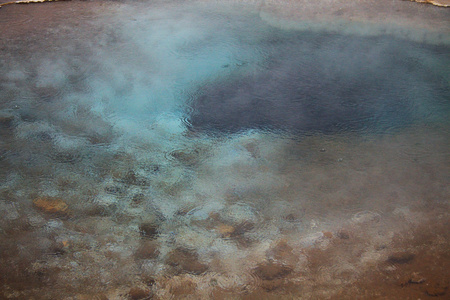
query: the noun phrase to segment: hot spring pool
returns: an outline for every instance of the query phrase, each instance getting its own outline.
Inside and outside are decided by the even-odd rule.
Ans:
[[[400,1],[383,6],[384,12],[370,1],[360,1],[361,8],[336,2],[302,6],[303,1],[239,1],[233,2],[196,1],[72,2],[4,6],[0,11],[0,231],[0,299],[355,299],[413,297],[444,297],[448,292],[448,250],[450,44],[447,9]],[[432,28],[433,22],[441,22],[442,29]],[[414,20],[407,13],[419,11]]]

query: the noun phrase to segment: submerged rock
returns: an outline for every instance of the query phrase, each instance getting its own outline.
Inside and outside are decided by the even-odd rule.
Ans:
[[[197,149],[191,150],[183,150],[179,149],[181,150],[175,150],[171,152],[170,151],[170,156],[182,163],[186,165],[191,166],[196,165],[200,160],[200,153]]]
[[[413,253],[407,252],[396,252],[388,256],[387,262],[395,264],[405,264],[410,262],[414,259],[415,255]]]
[[[254,270],[255,275],[264,280],[272,280],[282,278],[290,274],[293,270],[291,267],[281,264],[276,263],[272,261],[267,261],[269,262],[260,263]]]
[[[166,263],[171,266],[176,268],[182,273],[188,273],[196,275],[200,275],[208,270],[208,266],[200,262],[197,254],[186,249],[182,248],[178,248],[169,253],[166,259]]]
[[[347,230],[343,229],[339,230],[337,233],[337,237],[341,239],[348,239],[350,238],[350,234]]]
[[[136,250],[135,254],[134,254],[136,258],[141,259],[153,259],[157,257],[160,253],[158,247],[159,249],[159,245],[155,242],[150,241],[146,241],[142,243],[141,243],[140,247]]]
[[[15,119],[14,115],[12,115],[0,113],[0,129],[5,128],[11,128]]]
[[[142,223],[139,227],[140,234],[144,237],[146,238],[153,239],[158,235],[158,230],[159,226],[153,223]]]
[[[222,237],[227,238],[229,237],[235,232],[236,228],[230,225],[224,224],[219,224],[221,225],[217,226],[216,230],[220,233]]]
[[[128,298],[131,300],[132,300],[151,299],[153,295],[151,291],[147,289],[145,289],[138,287],[132,287],[128,293]]]
[[[47,197],[40,197],[42,198],[37,198],[33,200],[33,206],[42,211],[46,213],[51,213],[66,214],[68,211],[68,206],[63,200],[59,198]]]
[[[294,249],[288,244],[286,240],[280,240],[277,244],[266,252],[266,254],[269,259],[277,261],[277,262],[287,266],[292,265],[293,265],[298,262],[299,258],[293,252]]]
[[[126,175],[122,178],[122,182],[128,185],[146,186],[148,183],[146,179],[139,176],[132,170],[131,170],[126,173]]]

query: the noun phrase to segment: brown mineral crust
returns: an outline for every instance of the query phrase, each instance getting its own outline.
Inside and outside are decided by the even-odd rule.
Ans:
[[[450,0],[409,0],[412,1],[420,3],[426,3],[441,7],[450,7]]]
[[[446,283],[441,283],[437,282],[439,283],[431,283],[425,287],[425,290],[428,295],[433,296],[442,296],[446,294],[448,288],[448,284]]]
[[[361,294],[364,290],[364,295],[369,298],[386,299],[430,299],[447,296],[449,284],[448,271],[450,268],[450,254],[448,251],[448,246],[450,238],[448,230],[448,221],[443,223],[427,224],[422,224],[415,229],[397,237],[389,248],[400,248],[405,246],[417,248],[413,255],[408,251],[397,251],[389,255],[387,261],[380,261],[377,268],[368,269],[360,274],[357,280],[352,285],[352,289],[347,289],[340,295],[341,299],[351,299],[356,293]],[[390,263],[393,259],[396,263],[394,269]]]

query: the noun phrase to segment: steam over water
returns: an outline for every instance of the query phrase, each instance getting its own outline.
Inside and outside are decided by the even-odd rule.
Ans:
[[[232,71],[224,76],[200,86],[192,104],[194,110],[191,117],[193,127],[208,128],[229,131],[237,131],[251,128],[284,129],[291,132],[309,134],[317,132],[326,133],[357,131],[363,133],[384,132],[419,122],[434,122],[445,119],[448,114],[448,104],[449,86],[443,69],[435,68],[439,63],[448,60],[447,48],[407,42],[390,37],[376,37],[344,36],[339,34],[298,32],[288,32],[266,29],[258,41],[249,44],[244,40],[237,46],[246,48],[251,46],[264,55],[252,66],[245,61],[234,65],[246,70]],[[434,66],[424,65],[423,58],[435,59]],[[227,68],[232,64],[225,64]]]
[[[323,27],[306,30],[299,19],[297,29],[274,25],[257,5],[184,2],[152,3],[97,3],[73,2],[31,6],[4,6],[0,11],[0,124],[0,298],[23,299],[102,299],[176,299],[183,297],[211,299],[257,297],[329,297],[362,295],[357,283],[375,266],[393,279],[404,264],[419,262],[423,244],[435,242],[435,251],[444,251],[449,240],[442,229],[448,220],[450,52],[447,35],[429,33],[421,39],[388,26],[366,25],[365,32]],[[419,229],[433,219],[436,240],[402,239],[404,233]],[[435,274],[445,264],[436,261]],[[355,286],[345,294],[341,287]]]

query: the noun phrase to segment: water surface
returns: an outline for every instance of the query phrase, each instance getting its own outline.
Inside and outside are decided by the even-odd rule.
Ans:
[[[90,297],[117,299],[165,298],[326,297],[363,295],[364,287],[357,282],[375,267],[393,278],[398,275],[391,263],[410,263],[409,255],[436,255],[420,252],[426,243],[436,243],[437,253],[445,248],[449,189],[449,49],[445,36],[439,41],[408,39],[406,35],[380,33],[378,25],[364,34],[333,29],[303,30],[274,26],[261,16],[260,5],[195,3],[118,3],[114,4],[74,2],[34,7],[4,7],[0,12],[0,26],[5,27],[0,47],[0,207],[1,256],[0,261],[2,296],[8,298],[79,299]],[[431,241],[422,242],[420,232],[414,241],[403,239],[404,233],[421,228],[435,219]],[[418,266],[423,274],[431,274],[427,267]],[[445,263],[437,261],[435,268],[445,268]],[[397,292],[386,289],[383,295]],[[398,259],[395,253],[406,253]]]

